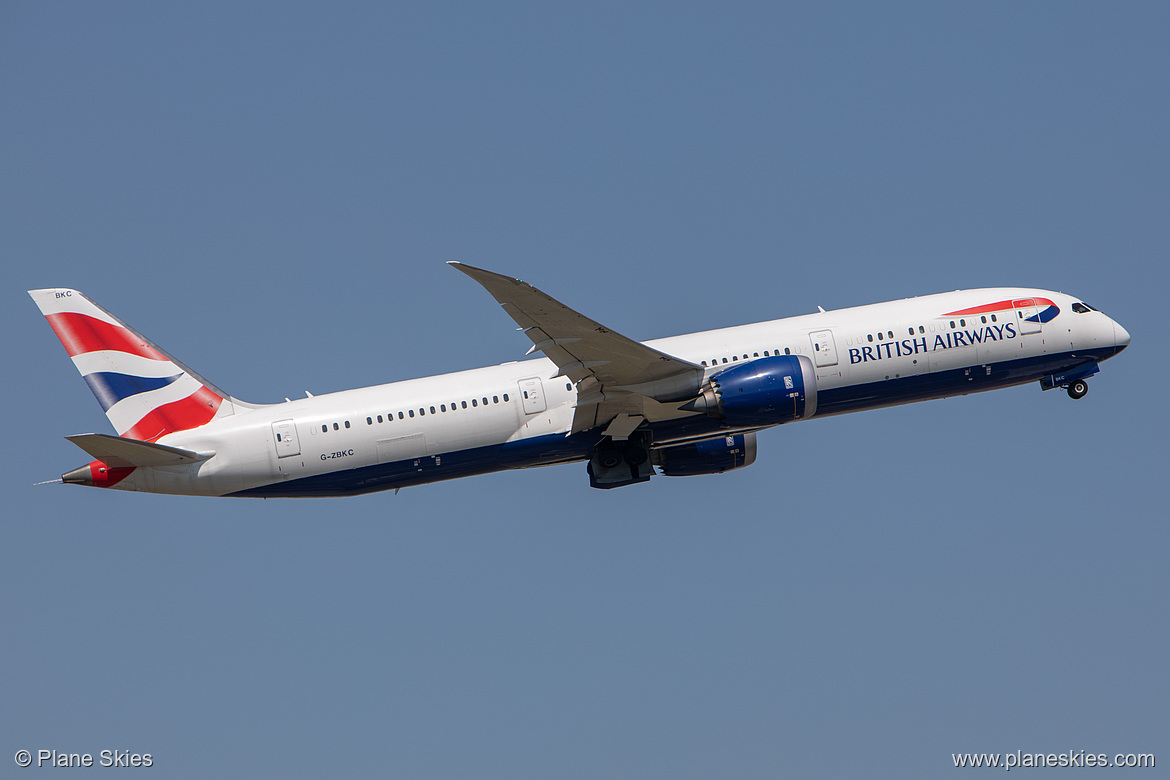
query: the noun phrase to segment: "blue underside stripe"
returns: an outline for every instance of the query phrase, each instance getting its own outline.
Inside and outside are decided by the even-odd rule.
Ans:
[[[104,411],[125,398],[145,392],[165,387],[179,379],[183,374],[160,378],[136,376],[110,372],[97,372],[83,376]]]
[[[318,497],[355,495],[510,469],[586,459],[601,436],[600,429],[570,436],[553,435],[419,458],[358,468],[275,483],[231,494],[250,497]],[[1112,347],[1097,350],[1044,356],[990,364],[990,374],[983,365],[818,391],[817,417],[883,407],[953,395],[971,393],[1024,384],[1111,357],[1121,349]],[[658,440],[725,432],[715,420],[701,415],[654,425]]]

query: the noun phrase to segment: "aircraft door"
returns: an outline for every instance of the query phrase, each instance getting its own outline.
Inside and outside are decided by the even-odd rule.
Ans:
[[[542,383],[539,377],[525,378],[518,382],[523,408],[526,414],[540,413],[546,409]]]
[[[810,333],[810,341],[815,355],[816,367],[823,367],[836,366],[838,361],[834,338],[831,330],[822,330]]]
[[[294,421],[290,419],[273,423],[272,428],[275,448],[278,458],[300,455],[299,441]]]
[[[1039,308],[1034,299],[1022,299],[1014,301],[1014,305],[1016,308],[1018,327],[1021,335],[1041,332],[1041,323],[1039,317],[1040,306]]]

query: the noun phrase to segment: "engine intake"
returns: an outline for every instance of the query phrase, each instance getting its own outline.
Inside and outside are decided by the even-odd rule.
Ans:
[[[804,355],[786,356],[761,358],[737,365],[714,374],[701,389],[699,397],[679,408],[684,410],[700,412],[719,419],[731,426],[772,425],[813,417],[816,410],[816,376],[811,360]]]

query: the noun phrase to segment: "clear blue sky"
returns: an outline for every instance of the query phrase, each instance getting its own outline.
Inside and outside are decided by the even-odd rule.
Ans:
[[[1170,721],[1165,324],[1170,188],[1169,13],[1162,3],[812,4],[136,3],[7,3],[0,15],[0,243],[5,261],[4,504],[0,541],[0,766],[8,777],[16,749],[151,752],[157,776],[629,778],[944,776],[955,752],[1152,752],[1170,767]],[[88,459],[61,437],[110,427],[24,290],[76,286],[238,398],[265,402],[518,359],[530,345],[482,289],[443,263],[455,259],[521,277],[628,336],[642,339],[958,288],[1024,284],[1075,293],[1119,320],[1134,336],[1130,350],[1105,366],[1083,401],[1029,387],[789,426],[763,434],[754,467],[718,477],[668,479],[608,492],[589,490],[583,464],[482,477],[339,501],[207,500],[33,485]]]

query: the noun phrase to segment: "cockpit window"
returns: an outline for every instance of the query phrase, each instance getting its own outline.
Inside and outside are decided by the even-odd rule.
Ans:
[[[1081,302],[1074,302],[1071,307],[1074,312],[1079,313],[1086,313],[1092,311],[1098,311],[1090,306]]]

